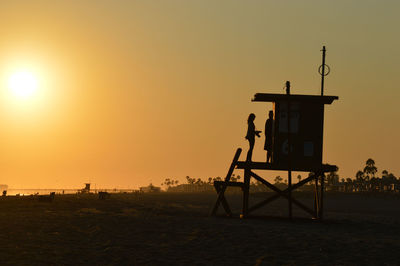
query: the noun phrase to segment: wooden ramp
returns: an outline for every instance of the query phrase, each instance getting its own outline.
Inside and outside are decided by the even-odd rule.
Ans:
[[[268,204],[281,197],[287,199],[289,203],[289,218],[292,218],[291,205],[295,205],[309,214],[315,219],[322,219],[323,215],[323,202],[324,182],[325,174],[326,172],[337,171],[337,167],[334,165],[326,165],[324,164],[314,169],[309,177],[293,185],[289,184],[288,188],[282,190],[277,187],[258,175],[252,171],[255,170],[264,170],[287,171],[287,168],[263,162],[252,162],[238,161],[242,150],[240,147],[236,152],[224,181],[215,181],[214,186],[218,195],[217,200],[211,212],[211,216],[215,216],[221,203],[228,216],[232,216],[232,213],[228,203],[224,195],[227,187],[231,186],[236,187],[241,187],[243,192],[242,218],[248,217],[250,213]],[[249,197],[250,179],[253,178],[266,186],[270,189],[275,192],[275,194],[252,206],[249,206]],[[292,196],[291,192],[310,182],[314,182],[314,207],[310,208],[294,198]],[[244,170],[244,182],[235,182],[229,181],[235,168]],[[299,169],[289,169],[295,171],[309,171],[311,170]]]

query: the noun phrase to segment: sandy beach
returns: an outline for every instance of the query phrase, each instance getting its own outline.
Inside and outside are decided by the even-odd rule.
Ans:
[[[347,265],[362,264],[375,265],[379,264],[396,265],[400,260],[400,198],[391,195],[328,194],[326,198],[325,219],[322,223],[304,219],[255,218],[251,219],[224,218],[221,211],[221,217],[209,217],[208,213],[215,199],[216,194],[206,194],[159,193],[138,195],[128,194],[112,194],[111,198],[103,201],[98,199],[96,195],[57,195],[53,203],[40,202],[30,197],[8,197],[1,200],[0,207],[1,243],[0,252],[3,264],[33,265],[44,264],[157,265],[295,265]],[[261,211],[259,215],[287,215],[287,201],[282,200]],[[239,214],[241,195],[232,193],[228,198],[235,212]],[[261,200],[264,195],[251,195],[254,202]],[[309,195],[297,195],[305,204]],[[301,210],[296,210],[295,214],[301,216]]]

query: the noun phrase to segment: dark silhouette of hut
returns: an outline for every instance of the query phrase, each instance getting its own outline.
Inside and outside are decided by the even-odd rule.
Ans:
[[[90,193],[91,185],[91,183],[85,183],[85,187],[78,192],[82,193]]]
[[[323,138],[324,104],[330,104],[339,97],[335,96],[296,95],[279,94],[257,93],[252,100],[254,102],[272,102],[274,115],[274,129],[272,139],[272,158],[271,167],[277,169],[287,170],[288,160],[288,143],[290,138],[290,144],[291,148],[290,155],[290,167],[295,171],[314,171],[322,165]],[[290,102],[290,136],[288,136],[288,102]]]
[[[219,195],[217,202],[211,214],[215,215],[220,202],[222,202],[227,214],[232,215],[229,207],[223,195],[227,186],[237,186],[242,187],[244,194],[244,198],[242,216],[246,216],[251,212],[265,205],[281,196],[289,200],[289,216],[292,216],[291,207],[292,203],[309,213],[315,218],[322,218],[323,202],[323,194],[324,174],[328,172],[337,171],[337,166],[322,163],[323,139],[324,105],[330,104],[339,97],[335,96],[297,95],[281,94],[256,93],[252,101],[255,102],[273,102],[274,122],[272,157],[272,163],[260,162],[239,161],[241,149],[237,151],[225,181],[215,181],[214,185]],[[262,183],[278,194],[249,208],[248,203],[250,178],[252,177]],[[315,181],[315,205],[313,210],[290,196],[292,191],[311,181]],[[288,183],[288,188],[283,190],[272,184],[252,171],[253,170],[281,170],[289,172]],[[312,172],[312,175],[292,186],[291,171],[299,171]],[[244,182],[230,182],[230,178],[235,168],[240,169],[244,169]]]
[[[151,185],[145,187],[141,187],[140,186],[139,191],[143,193],[147,192],[145,193],[152,192],[160,192],[161,190],[161,188],[153,185],[154,184],[149,184]]]
[[[329,72],[325,74],[325,68],[330,69],[325,63],[325,47],[323,47],[323,60],[320,68],[321,80],[321,95],[294,95],[290,93],[290,82],[286,81],[286,94],[257,93],[251,101],[256,102],[272,102],[274,115],[272,143],[272,162],[252,162],[251,160],[239,161],[242,149],[238,148],[224,181],[215,181],[214,186],[218,193],[218,197],[211,214],[215,216],[220,203],[228,215],[233,215],[224,195],[227,186],[241,187],[243,191],[243,204],[241,217],[246,217],[253,211],[266,205],[280,197],[288,199],[289,218],[292,218],[292,208],[293,204],[310,214],[316,219],[323,219],[323,198],[325,173],[338,171],[336,165],[322,164],[323,144],[324,106],[339,98],[335,96],[323,96],[324,78]],[[277,193],[249,208],[249,190],[251,177]],[[288,185],[286,189],[279,188],[257,174],[252,170],[282,170],[288,172]],[[315,182],[314,197],[314,210],[292,197],[292,192],[310,182]],[[300,171],[311,172],[310,176],[292,185],[292,171]],[[235,168],[244,170],[244,182],[232,182],[231,177]]]

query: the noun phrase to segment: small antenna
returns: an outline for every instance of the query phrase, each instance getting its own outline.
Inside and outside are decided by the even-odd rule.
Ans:
[[[290,81],[286,81],[285,86],[286,90],[286,94],[289,95],[290,93]]]
[[[329,66],[325,64],[326,51],[326,47],[324,46],[323,45],[322,54],[322,66],[321,64],[318,70],[319,74],[320,72],[321,78],[321,96],[325,95],[324,94],[324,77],[328,75],[330,72],[330,68]],[[325,68],[327,68],[327,73],[325,73]]]

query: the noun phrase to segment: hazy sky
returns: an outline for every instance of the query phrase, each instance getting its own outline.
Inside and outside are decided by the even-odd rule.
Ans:
[[[254,124],[262,130],[270,104],[250,102],[255,92],[284,93],[283,87],[286,79],[292,82],[292,93],[315,94],[320,93],[320,78],[317,69],[321,62],[321,45],[327,45],[327,62],[333,71],[326,79],[326,95],[338,95],[340,100],[326,107],[325,125],[324,162],[338,165],[340,177],[353,177],[371,156],[376,162],[379,172],[385,169],[400,177],[398,158],[400,62],[400,1],[215,1],[98,1],[34,1],[0,0],[0,9],[0,182],[15,188],[81,187],[87,180],[101,187],[117,187],[134,188],[152,182],[158,186],[166,177],[184,181],[185,176],[205,178],[225,175],[237,147],[248,148],[245,139],[247,115],[253,111],[257,116]],[[11,74],[22,69],[35,73],[39,87],[33,96],[22,100],[11,95],[7,83]],[[264,160],[263,139],[257,139],[253,160]]]

